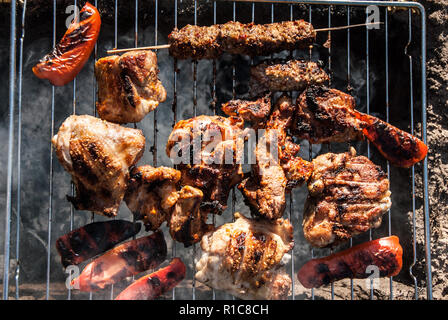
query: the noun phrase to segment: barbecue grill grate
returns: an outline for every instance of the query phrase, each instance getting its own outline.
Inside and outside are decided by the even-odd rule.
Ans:
[[[308,11],[308,21],[313,22],[313,12],[317,8],[328,10],[328,27],[332,27],[332,13],[334,8],[342,7],[346,8],[346,23],[350,26],[352,10],[373,5],[378,6],[383,11],[384,19],[385,99],[385,109],[386,121],[389,121],[390,102],[389,63],[389,17],[395,13],[389,9],[403,9],[408,11],[407,23],[408,41],[404,54],[409,57],[410,129],[414,134],[414,99],[421,107],[421,129],[422,139],[426,144],[426,45],[425,41],[426,29],[424,7],[418,3],[411,2],[369,1],[292,1],[253,1],[241,0],[232,2],[232,18],[236,22],[238,9],[251,10],[252,22],[260,23],[275,22],[276,6],[282,5],[282,9],[288,8],[290,19],[294,19],[298,5],[306,6]],[[14,271],[15,298],[20,299],[20,244],[23,231],[20,226],[21,212],[22,173],[21,169],[22,155],[22,104],[25,26],[25,20],[27,12],[27,0],[22,1],[20,27],[16,27],[16,0],[11,0],[9,111],[9,132],[7,166],[7,181],[4,242],[3,299],[9,299],[10,265],[11,251],[15,247],[15,258],[18,263]],[[48,179],[49,196],[48,201],[47,258],[45,298],[50,298],[52,248],[56,239],[60,234],[54,236],[52,228],[54,217],[53,207],[54,183],[54,165],[53,152],[49,152],[48,157],[49,166]],[[428,179],[427,158],[422,165],[425,255],[424,262],[426,269],[426,297],[432,300],[431,260],[429,222]],[[421,258],[417,257],[416,198],[416,171],[413,166],[411,170],[412,180],[412,236],[413,260],[408,271],[414,282],[414,298],[419,299],[418,279],[414,275],[412,269]],[[172,96],[173,126],[179,119],[178,101],[179,89],[179,78],[178,61],[173,59],[172,82],[173,80]],[[420,48],[419,67],[421,87],[417,97],[414,93],[414,70],[413,57],[408,51],[408,47],[418,40]],[[365,30],[365,44],[367,113],[370,113],[370,56],[369,29]],[[193,111],[195,117],[198,112],[198,61],[191,61],[191,68],[193,79],[193,84],[181,84],[185,86],[192,85]],[[217,97],[217,60],[212,60],[211,104],[213,114],[218,114]],[[153,112],[153,145],[151,149],[153,161],[153,165],[157,166],[158,121],[156,108]],[[352,81],[351,72],[351,29],[346,29],[347,47],[347,91],[351,88]],[[255,6],[271,4],[271,21],[257,21],[255,14]],[[55,134],[55,87],[51,86],[51,125],[49,138]],[[134,44],[137,48],[139,44],[139,1],[135,0]],[[114,48],[118,47],[119,24],[118,19],[118,0],[114,1]],[[232,82],[232,98],[237,97],[236,56],[232,60],[231,76]],[[154,23],[154,45],[158,44],[159,9],[158,0],[155,1]],[[53,0],[52,45],[56,45],[56,33],[57,1]],[[294,205],[293,192],[289,198],[289,218],[292,219],[293,213],[301,214],[302,206]],[[217,10],[228,1],[212,1],[213,24],[226,21],[217,21]],[[412,32],[413,21],[416,16],[420,16],[420,39],[416,40]],[[75,78],[72,89],[72,113],[77,114],[77,83]],[[298,285],[296,281],[296,266],[292,258],[289,269],[292,280],[292,293]],[[16,219],[15,239],[12,239],[11,231],[14,193],[17,194],[15,203]],[[92,114],[96,115],[95,107],[97,87],[93,76],[92,103]],[[332,76],[332,45],[328,49],[327,69]],[[178,13],[179,0],[174,0],[174,27],[178,27]],[[198,0],[194,0],[194,14],[190,23],[198,24]],[[191,250],[191,261],[185,261],[194,271],[194,259],[197,249],[195,244]],[[191,298],[196,299],[196,281],[191,277]],[[69,220],[70,230],[74,229],[74,209],[71,205]],[[235,188],[231,194],[231,212],[235,211],[236,200]],[[387,216],[388,235],[392,234],[391,210]],[[353,279],[350,283],[350,299],[355,299]],[[172,242],[172,257],[177,256],[179,248]],[[393,281],[390,277],[390,299],[394,298]],[[336,284],[331,284],[331,298],[335,299],[335,288]],[[310,144],[308,158],[313,159],[313,146]],[[319,255],[317,250],[310,250],[310,258]],[[172,290],[172,299],[180,298],[175,289]],[[13,190],[13,174],[17,178],[16,190]],[[94,62],[98,59],[98,50],[95,44]],[[391,168],[387,161],[387,175],[391,176]],[[374,298],[373,286],[371,281],[370,298]],[[72,299],[72,292],[68,288],[67,299]],[[370,147],[367,142],[367,157],[371,156]],[[101,8],[101,1],[95,0],[94,5]],[[110,299],[114,297],[114,286],[110,290]],[[315,299],[315,290],[310,289],[311,298]],[[331,152],[332,145],[322,146]],[[211,289],[214,300],[218,293]],[[311,48],[309,54],[310,59],[314,56]],[[331,40],[332,32],[328,30],[328,36]],[[72,183],[70,192],[74,193],[74,188]],[[150,132],[145,132],[146,137],[150,137]],[[93,213],[90,221],[96,220]],[[20,36],[17,47],[16,36]],[[304,240],[295,238],[296,243]],[[372,240],[372,230],[368,236]],[[297,298],[295,293],[290,298]],[[94,299],[92,293],[88,297]],[[74,0],[74,6],[79,4]],[[295,52],[290,52],[291,58]],[[215,215],[212,222],[216,222]]]

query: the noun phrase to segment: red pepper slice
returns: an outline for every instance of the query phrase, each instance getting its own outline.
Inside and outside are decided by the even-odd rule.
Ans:
[[[44,79],[48,79],[50,83],[56,86],[62,86],[72,81],[81,70],[89,58],[96,42],[100,31],[101,21],[99,12],[94,6],[87,2],[80,12],[79,17],[79,22],[72,22],[61,40],[51,52],[41,59],[37,65],[33,67],[33,73],[39,78]]]

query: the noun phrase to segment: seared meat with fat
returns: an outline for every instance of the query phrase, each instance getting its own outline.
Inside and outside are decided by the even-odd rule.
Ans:
[[[272,92],[277,91],[303,91],[307,86],[323,84],[329,80],[329,76],[327,74],[316,62],[300,60],[291,60],[284,62],[276,60],[261,63],[255,66],[251,67],[250,90],[250,94],[255,97],[268,91]]]
[[[407,168],[424,159],[428,150],[427,146],[420,140],[414,136],[391,125],[375,117],[356,111],[354,98],[349,95],[338,90],[324,87],[310,87],[297,98],[297,108],[293,128],[293,134],[302,139],[306,139],[313,143],[340,142],[363,139],[363,135],[377,147],[381,154],[394,165]]]
[[[202,208],[207,211],[214,211],[219,213],[226,208],[229,193],[233,186],[240,182],[243,176],[240,158],[244,143],[242,132],[243,126],[243,121],[234,117],[227,118],[218,116],[207,116],[203,115],[191,119],[179,121],[174,127],[168,139],[166,150],[167,154],[182,173],[181,184],[198,188],[204,193]]]
[[[77,210],[87,210],[110,217],[115,216],[125,193],[129,177],[129,168],[135,165],[142,156],[145,146],[145,139],[140,130],[122,127],[88,115],[68,117],[61,126],[57,135],[52,138],[52,142],[59,160],[62,165],[71,175],[76,188],[76,197],[68,197]]]
[[[196,266],[197,273],[194,278],[212,288],[225,291],[241,299],[286,299],[290,291],[291,281],[290,277],[284,273],[281,267],[284,255],[293,248],[293,228],[289,220],[279,219],[273,221],[248,219],[239,213],[235,213],[236,221],[221,226],[213,232],[208,233],[202,238],[201,245],[203,252],[201,257]]]
[[[181,173],[177,170],[167,167],[161,167],[155,168],[149,165],[145,165],[132,170],[128,189],[125,196],[125,201],[128,207],[134,215],[137,220],[141,220],[145,223],[146,230],[157,230],[161,224],[169,219],[171,211],[178,199],[177,184],[181,177]]]
[[[382,171],[380,167],[374,164],[367,158],[363,156],[356,156],[356,151],[352,148],[349,152],[339,154],[329,153],[319,156],[313,160],[314,171],[308,184],[309,195],[305,204],[303,223],[304,236],[310,244],[316,247],[326,247],[333,246],[369,229],[379,227],[381,223],[383,214],[388,211],[391,205],[389,186],[389,181],[386,174]]]
[[[212,230],[215,226],[206,224],[207,218],[207,213],[201,210],[200,206],[203,196],[202,190],[189,186],[184,186],[179,193],[179,197],[170,217],[169,224],[170,233],[173,239],[183,243],[185,247],[187,247],[201,240],[202,236],[207,232]]]
[[[264,121],[268,117],[271,110],[271,102],[270,93],[258,99],[253,101],[247,100],[232,100],[223,104],[222,105],[222,109],[225,114],[231,116],[239,116],[245,121],[251,122],[253,128],[258,126],[259,123]]]
[[[256,164],[252,166],[252,171],[250,177],[246,178],[238,187],[241,191],[247,204],[251,207],[251,210],[254,215],[260,215],[269,219],[273,219],[280,218],[283,214],[286,202],[285,197],[286,191],[305,182],[311,174],[312,170],[311,164],[297,156],[300,146],[295,144],[287,134],[287,130],[291,124],[294,107],[289,97],[284,95],[279,98],[269,119],[266,124],[265,130],[264,134],[259,137],[255,152]]]
[[[95,74],[98,84],[98,95],[97,110],[99,115],[102,119],[117,123],[128,123],[141,121],[146,115],[157,107],[159,103],[166,101],[166,91],[158,78],[157,56],[154,52],[147,50],[129,51],[121,56],[114,55],[102,58],[97,61],[95,65]]]

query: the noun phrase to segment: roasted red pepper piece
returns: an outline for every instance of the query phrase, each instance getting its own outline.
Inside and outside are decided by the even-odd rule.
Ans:
[[[133,283],[120,293],[114,300],[151,300],[156,298],[173,288],[185,278],[186,268],[183,262],[178,258],[173,258],[168,266],[150,274],[142,277]]]
[[[398,237],[394,236],[390,236],[367,242],[323,258],[315,259],[309,261],[298,271],[298,278],[301,284],[306,288],[316,288],[344,278],[355,278],[360,279],[367,278],[371,274],[366,272],[368,266],[372,265],[378,267],[380,276],[382,277],[398,275],[402,267],[402,247],[400,246]]]
[[[129,241],[116,247],[93,261],[84,268],[79,277],[72,281],[72,286],[82,291],[95,291],[122,280],[127,277],[140,273],[149,269],[155,268],[159,265],[166,259],[167,251],[166,243],[162,232],[158,231],[149,236]]]
[[[88,59],[93,49],[98,37],[100,31],[101,21],[99,13],[96,8],[87,2],[80,12],[79,17],[79,22],[72,22],[61,40],[52,51],[43,58],[40,61],[32,70],[37,77],[43,79],[48,79],[50,83],[56,86],[62,86],[72,81],[84,66]]]
[[[392,164],[396,166],[407,168],[422,160],[426,157],[429,148],[418,138],[383,121],[375,117],[358,112],[357,117],[361,119],[366,124],[363,129],[363,133],[372,144],[374,144],[381,154]]]
[[[141,223],[134,223],[123,220],[110,220],[110,221],[90,223],[61,237],[56,240],[56,247],[61,257],[61,261],[64,267],[71,265],[76,265],[108,250],[112,248],[119,243],[135,235],[141,230]]]

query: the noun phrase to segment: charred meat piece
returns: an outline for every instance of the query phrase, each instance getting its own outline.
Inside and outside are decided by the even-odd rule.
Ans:
[[[285,254],[291,250],[294,244],[293,239],[293,227],[288,220],[280,219],[273,221],[249,219],[235,212],[235,222],[222,225],[213,232],[207,233],[201,240],[202,255],[196,266],[197,273],[194,278],[212,288],[225,291],[241,299],[286,299],[290,291],[291,279],[282,270],[282,264]]]
[[[376,146],[382,155],[394,165],[407,168],[422,160],[426,157],[428,149],[423,142],[414,136],[391,125],[375,117],[355,111],[355,101],[351,96],[338,90],[324,87],[310,87],[297,98],[297,107],[293,129],[293,134],[302,139],[307,139],[312,143],[341,142],[362,139],[364,136]]]
[[[260,215],[269,219],[276,219],[282,217],[285,207],[285,196],[286,191],[307,181],[312,172],[312,165],[306,161],[297,156],[300,146],[295,144],[287,134],[287,130],[291,124],[294,107],[289,97],[283,95],[277,102],[271,115],[266,124],[265,131],[259,138],[257,144],[255,152],[256,164],[252,166],[252,171],[250,177],[246,178],[238,187],[242,193],[246,202],[250,207],[253,215]]]
[[[380,276],[385,277],[396,276],[400,271],[402,267],[402,247],[400,246],[398,237],[391,236],[367,242],[323,258],[315,259],[307,262],[298,272],[298,278],[301,284],[306,288],[316,288],[344,278],[352,278],[363,279],[370,276],[372,272],[368,272],[368,267],[372,265],[378,267]]]
[[[389,183],[386,173],[364,156],[357,156],[355,151],[352,147],[350,152],[339,154],[329,153],[319,156],[313,160],[314,170],[308,185],[309,195],[305,204],[303,223],[304,236],[313,247],[326,247],[333,246],[367,230],[379,227],[382,220],[382,216],[391,206]]]
[[[149,269],[155,268],[165,260],[167,255],[167,247],[162,231],[157,231],[151,235],[134,240],[129,241],[114,248],[96,259],[86,266],[78,277],[72,281],[72,285],[82,291],[95,291],[122,280],[127,277],[140,273]]]
[[[336,89],[331,89],[320,86],[310,86],[297,99],[295,117],[294,119],[292,133],[300,139],[306,139],[314,144],[330,142],[342,142],[362,139],[362,134],[363,122],[353,116],[355,105],[355,101],[353,97]]]
[[[62,165],[71,175],[76,188],[76,197],[68,197],[77,210],[87,210],[110,217],[115,216],[125,193],[129,176],[129,168],[137,163],[143,154],[145,146],[145,139],[141,130],[126,128],[116,124],[109,123],[98,118],[86,115],[77,116],[73,115],[66,119],[60,128],[58,134],[51,139],[59,160]]]
[[[253,56],[264,56],[285,50],[304,49],[312,45],[316,37],[316,32],[311,24],[303,20],[274,23],[261,25],[257,25],[252,23],[246,24],[231,21],[224,24],[205,27],[188,25],[179,30],[175,28],[168,37],[170,55],[178,59],[214,59],[219,57],[225,52],[233,54],[237,54]]]
[[[66,267],[69,265],[77,265],[84,261],[89,259],[110,249],[119,243],[139,233],[141,227],[141,223],[134,223],[123,220],[113,220],[102,222],[94,222],[72,231],[56,240],[56,248],[61,257],[62,266]]]
[[[178,198],[177,184],[181,177],[180,171],[167,167],[161,167],[155,168],[149,165],[145,165],[140,167],[134,168],[131,172],[131,177],[129,181],[129,185],[124,199],[128,207],[134,215],[137,220],[142,220],[147,230],[155,231],[160,227],[163,222],[168,221],[172,210]]]
[[[99,12],[94,6],[87,2],[79,13],[79,21],[74,20],[70,25],[61,40],[51,52],[42,58],[38,64],[32,68],[33,73],[40,79],[48,79],[52,85],[58,86],[62,86],[72,81],[82,69],[89,58],[97,40],[99,35],[101,24],[101,20]]]
[[[166,153],[182,173],[181,184],[199,188],[203,193],[203,200],[202,209],[209,212],[213,211],[219,213],[226,208],[229,193],[233,186],[240,182],[243,177],[241,162],[241,153],[244,148],[244,141],[242,133],[243,123],[241,119],[233,117],[228,118],[217,116],[207,116],[203,115],[191,119],[179,121],[174,127],[168,139]]]
[[[137,280],[120,293],[114,300],[153,300],[172,289],[177,285],[185,278],[186,268],[183,262],[178,258],[173,258],[169,265],[159,270],[148,275],[144,276]]]
[[[247,100],[232,100],[222,104],[222,109],[225,114],[231,116],[239,116],[245,121],[251,122],[253,127],[258,127],[259,123],[262,123],[269,115],[271,108],[271,102],[270,93],[258,99],[253,101]]]
[[[213,229],[213,225],[206,224],[207,218],[207,213],[201,210],[200,207],[203,196],[202,190],[189,186],[184,186],[179,193],[177,202],[174,208],[169,221],[169,227],[170,233],[173,239],[184,244],[185,247],[188,247],[195,243],[199,242],[205,233]]]
[[[120,56],[116,55],[105,57],[98,60],[95,65],[95,74],[98,84],[98,95],[97,110],[99,115],[102,119],[116,123],[122,123],[139,122],[150,112],[154,110],[160,102],[166,101],[166,91],[158,77],[157,55],[153,52],[148,50],[137,50],[128,52]]]
[[[311,85],[320,85],[325,83],[329,80],[329,76],[327,74],[316,62],[300,60],[290,60],[286,62],[275,60],[261,63],[255,66],[251,67],[250,90],[251,95],[255,97],[268,91],[272,92],[277,91],[301,91]]]

